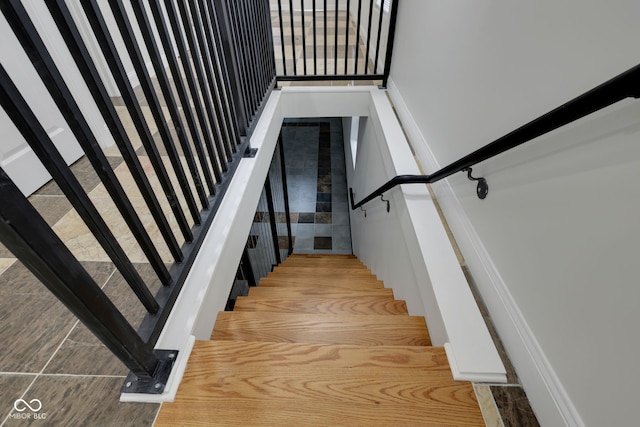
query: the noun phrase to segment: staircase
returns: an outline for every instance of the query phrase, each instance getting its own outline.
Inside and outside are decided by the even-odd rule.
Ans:
[[[385,288],[353,255],[292,255],[249,292],[249,296],[238,298],[233,312],[220,312],[210,341],[196,341],[183,379],[174,402],[163,404],[156,422],[156,426],[194,425],[355,426],[359,425],[482,426],[484,422],[471,383],[453,381],[443,347],[431,347],[424,317],[409,316],[404,301],[394,300],[392,290]]]

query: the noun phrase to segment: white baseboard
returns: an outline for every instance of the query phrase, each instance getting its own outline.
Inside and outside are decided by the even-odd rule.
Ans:
[[[584,426],[580,416],[533,333],[505,283],[447,180],[444,180],[432,186],[459,246],[503,342],[541,425],[553,425]],[[427,173],[437,171],[440,166],[401,95],[394,81],[389,78],[388,91],[404,129],[417,157]]]
[[[5,171],[20,190],[26,198],[51,179],[51,176],[40,162],[34,152],[28,146],[8,158],[3,160],[0,165]]]

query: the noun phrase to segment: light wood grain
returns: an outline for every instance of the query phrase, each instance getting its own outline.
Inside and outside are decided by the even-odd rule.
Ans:
[[[419,425],[482,426],[483,421],[471,384],[453,381],[442,348],[410,347],[366,347],[337,345],[209,342],[196,344],[175,402],[163,404],[156,425],[287,425]]]
[[[406,304],[403,300],[394,300],[388,297],[365,297],[361,296],[349,298],[310,298],[302,299],[298,298],[250,297],[239,296],[236,300],[234,311],[265,311],[285,313],[334,314],[357,314],[402,315],[408,315]]]
[[[470,406],[462,408],[457,408],[447,405],[403,404],[359,404],[336,402],[323,402],[295,400],[286,400],[226,399],[209,402],[193,401],[180,398],[176,402],[163,404],[155,425],[160,426],[309,426],[317,427],[338,426],[352,427],[403,426],[438,427],[476,427],[485,425],[479,410]]]
[[[373,276],[359,277],[344,276],[335,274],[336,275],[327,275],[305,276],[291,275],[287,276],[283,275],[267,277],[260,279],[259,286],[294,287],[341,287],[353,289],[370,288],[384,288],[383,282],[376,280]]]
[[[413,316],[365,315],[330,315],[253,312],[219,312],[211,339],[281,342],[295,342],[368,345],[430,345],[429,337],[423,317]]]
[[[484,422],[471,383],[453,381],[444,349],[431,347],[424,317],[408,316],[405,301],[394,301],[392,289],[385,289],[354,256],[292,255],[257,287],[250,288],[249,297],[238,297],[234,312],[220,312],[210,341],[196,342],[174,403],[163,403],[156,426],[186,425],[191,426],[233,425],[250,426],[483,426]]]
[[[288,259],[322,260],[325,261],[334,260],[349,259],[359,261],[355,255],[351,254],[291,254]]]
[[[249,296],[272,297],[303,298],[301,299],[320,297],[332,298],[333,299],[337,298],[368,297],[377,296],[393,298],[393,290],[389,288],[350,289],[349,288],[331,287],[313,288],[315,287],[262,287],[258,286],[249,288]]]
[[[231,365],[254,370],[261,370],[274,367],[283,368],[293,367],[339,369],[351,369],[358,368],[367,370],[372,368],[399,369],[411,371],[420,370],[441,370],[449,373],[449,364],[443,347],[417,346],[371,346],[306,343],[284,343],[241,341],[208,340],[210,341],[196,341],[189,363],[189,370],[192,375],[205,374],[212,369],[212,365],[220,365],[229,370]]]
[[[315,261],[295,260],[288,259],[277,267],[277,269],[300,268],[322,268],[324,267],[338,269],[363,269],[368,270],[362,263],[356,260],[326,261],[319,260]]]
[[[301,276],[315,275],[332,276],[336,276],[336,275],[352,277],[370,277],[375,278],[369,270],[363,267],[358,268],[344,267],[307,267],[290,266],[288,267],[276,267],[273,272],[268,273],[267,277],[296,275]]]

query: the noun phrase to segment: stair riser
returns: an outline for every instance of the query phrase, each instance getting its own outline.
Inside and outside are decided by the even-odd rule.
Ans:
[[[335,277],[284,277],[280,276],[276,278],[269,277],[260,280],[259,286],[294,287],[317,287],[321,288],[326,286],[331,287],[339,287],[353,289],[378,289],[383,288],[383,283],[372,279],[358,279]]]
[[[298,287],[262,287],[258,286],[249,288],[249,296],[264,297],[276,297],[299,298],[305,299],[310,298],[324,297],[331,298],[352,298],[361,296],[364,297],[388,297],[393,298],[393,291],[387,288],[377,289],[373,289],[357,290],[345,288],[332,288],[328,287],[322,288]]]

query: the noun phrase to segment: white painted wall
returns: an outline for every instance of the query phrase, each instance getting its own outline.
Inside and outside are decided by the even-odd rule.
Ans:
[[[640,101],[625,101],[478,166],[474,171],[489,180],[490,192],[483,202],[474,197],[474,186],[460,174],[434,188],[542,425],[634,425],[640,375],[635,367],[640,346],[638,335],[640,290],[635,266],[640,229],[637,213],[640,209]],[[407,0],[400,5],[389,92],[420,161],[430,173],[639,63],[640,5],[637,1],[589,2],[516,2],[485,0],[475,2]]]

